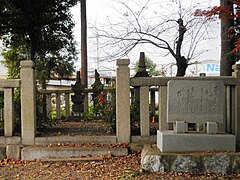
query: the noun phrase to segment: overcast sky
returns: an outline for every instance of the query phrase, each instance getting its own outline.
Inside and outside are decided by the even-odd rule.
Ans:
[[[113,21],[123,17],[121,17],[126,11],[120,7],[116,0],[87,0],[87,15],[88,27],[95,25],[97,26],[102,25],[108,23],[109,19]],[[220,45],[220,39],[219,22],[217,21],[212,24],[212,32],[216,38],[214,40],[210,40],[201,46],[203,47],[207,47],[210,51],[195,59],[195,60],[199,61],[214,60],[219,61]],[[134,51],[130,53],[129,57],[131,61],[131,67],[139,58],[139,52],[144,51],[148,57],[150,57],[157,65],[163,64],[167,64],[175,61],[171,56],[167,57],[161,57],[158,50],[154,50],[147,48],[143,46],[138,46]],[[151,7],[151,12],[168,10],[165,12],[173,12],[177,9],[173,2],[177,0],[149,0]],[[97,64],[97,54],[96,47],[94,47],[92,43],[96,43],[96,39],[92,38],[88,40],[88,68],[96,68]],[[76,23],[76,27],[74,29],[75,36],[78,43],[78,48],[80,52],[80,33],[81,35],[80,28],[81,30],[80,21],[80,7],[79,3],[76,7],[72,8],[73,18]],[[189,6],[192,2],[192,4],[202,8],[206,8],[214,6],[219,4],[219,0],[185,0]],[[100,64],[100,68],[108,68],[115,69],[115,62],[105,62]],[[131,1],[127,0],[122,1],[127,3],[132,2],[143,3],[147,0],[135,0]],[[0,64],[0,74],[5,74],[6,72]],[[80,53],[79,55],[79,60],[76,64],[77,69],[80,68]],[[89,27],[88,30],[88,36],[91,37],[93,36]],[[138,6],[129,4],[134,8],[139,8]],[[184,3],[183,6],[187,6]]]
[[[121,15],[126,11],[120,7],[116,0],[87,0],[87,19],[89,27],[93,25],[99,26],[108,23],[109,19],[114,20],[120,18]],[[210,34],[214,35],[214,39],[206,40],[205,44],[200,45],[203,47],[208,47],[206,48],[210,51],[200,56],[195,59],[197,61],[202,61],[215,60],[219,61],[220,45],[220,36],[219,21],[215,21],[212,25]],[[160,64],[167,64],[175,61],[171,56],[163,58],[159,56],[158,49],[155,53],[152,51],[150,52],[148,48],[139,46],[129,55],[132,65],[139,57],[139,52],[142,51],[146,52],[146,55],[152,59],[155,63]],[[164,9],[170,13],[177,11],[176,7],[173,2],[177,0],[150,0],[151,7],[152,12],[159,11],[164,11]],[[190,6],[196,8],[203,8],[203,9],[214,6],[219,4],[219,0],[185,0],[182,6]],[[88,56],[89,68],[96,68],[96,63],[97,55],[96,50],[91,43],[95,39],[88,39]],[[79,4],[73,8],[74,19],[77,24],[74,30],[77,42],[79,43],[79,50],[80,48],[80,6]],[[108,62],[106,63],[101,63],[100,66],[106,66],[111,68],[115,67],[115,62]],[[92,36],[91,29],[89,28],[88,31],[88,36],[90,37]],[[147,0],[134,0],[135,2],[139,2],[143,3]],[[139,7],[129,4],[137,10]],[[132,1],[123,0],[123,2],[128,3]],[[80,60],[76,65],[80,68]]]

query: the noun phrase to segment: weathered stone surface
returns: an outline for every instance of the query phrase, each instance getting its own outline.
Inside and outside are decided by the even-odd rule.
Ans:
[[[27,146],[22,148],[21,153],[21,159],[24,160],[47,159],[45,158],[74,158],[82,156],[86,156],[90,155],[95,156],[106,155],[111,154],[115,156],[121,156],[128,155],[128,150],[127,148],[109,147],[104,148],[96,147],[51,147],[31,146]]]
[[[198,163],[191,158],[193,157],[187,156],[181,156],[181,155],[177,157],[173,162],[171,168],[172,171],[187,172],[199,172],[199,170]]]
[[[0,88],[9,88],[20,87],[21,80],[17,79],[0,79]]]
[[[216,122],[220,124],[223,124],[224,102],[224,86],[223,82],[219,81],[203,81],[183,80],[179,81],[177,80],[173,80],[168,82],[168,96],[167,117],[167,121],[169,122],[182,121],[200,123],[206,123],[206,121],[212,122]]]
[[[73,136],[59,136],[41,137],[36,137],[35,140],[35,145],[41,145],[56,144],[60,143],[69,144],[82,144],[87,143],[104,144],[115,144],[117,143],[117,139],[116,136],[86,136],[77,135]]]
[[[21,61],[20,63],[21,69],[20,73],[21,81],[21,130],[22,144],[29,145],[33,145],[36,132],[36,79],[35,72],[34,67],[33,69],[35,63],[32,61]]]
[[[21,137],[13,136],[12,137],[0,136],[0,144],[6,144],[4,145],[9,144],[21,144]]]
[[[232,173],[240,173],[240,153],[228,153],[230,152],[222,153],[213,152],[211,153],[201,153],[203,152],[197,153],[163,153],[159,151],[157,147],[149,145],[145,145],[142,151],[141,156],[141,165],[142,169],[156,172],[157,169],[160,172],[167,171],[186,172],[209,173],[231,174]]]
[[[240,173],[240,157],[236,156],[235,156],[231,159],[233,159],[232,164],[232,173]]]
[[[130,101],[129,97],[130,91],[130,70],[128,66],[130,62],[130,60],[126,59],[120,59],[118,60],[117,61],[116,82],[116,132],[118,143],[129,143],[130,141]]]
[[[162,152],[186,152],[207,151],[228,151],[235,152],[236,144],[236,139],[234,135],[228,134],[208,134],[192,133],[176,134],[175,132],[171,131],[159,131],[158,129],[157,134],[157,146],[160,150]]]
[[[216,155],[203,157],[204,166],[205,172],[218,173],[222,173],[226,174],[229,170],[230,158],[230,156],[226,155],[222,155],[218,154]]]
[[[163,172],[169,169],[168,164],[161,156],[157,155],[146,155],[142,161],[142,169],[153,172]]]
[[[21,150],[23,147],[23,145],[7,145],[6,148],[6,155],[8,159],[12,159],[19,160],[21,159]]]
[[[7,158],[6,157],[6,151],[5,146],[0,146],[0,160]]]

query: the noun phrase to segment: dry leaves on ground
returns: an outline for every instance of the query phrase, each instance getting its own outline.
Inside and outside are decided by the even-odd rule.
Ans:
[[[173,172],[157,173],[143,172],[140,167],[140,152],[134,153],[128,156],[116,157],[104,157],[102,161],[60,161],[56,162],[28,161],[17,161],[6,159],[1,161],[0,166],[0,179],[70,179],[68,180],[75,179],[165,179],[229,179],[240,179],[240,174],[227,175],[219,174],[210,174],[206,173],[204,174],[182,173]]]

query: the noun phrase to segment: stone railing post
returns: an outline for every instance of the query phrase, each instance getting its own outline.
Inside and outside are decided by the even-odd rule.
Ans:
[[[70,99],[69,93],[65,93],[65,109],[66,115],[66,119],[69,118],[70,114],[70,101],[69,97]]]
[[[4,136],[13,136],[14,126],[14,107],[13,92],[13,88],[4,88]]]
[[[147,86],[141,86],[140,89],[140,124],[141,136],[150,136],[150,129],[149,112],[149,87]]]
[[[60,95],[61,95],[58,91],[56,94],[56,119],[61,119],[61,100]]]
[[[130,61],[127,59],[121,59],[117,61],[116,84],[116,131],[118,143],[130,143],[130,70],[128,66]]]
[[[159,89],[159,109],[158,107],[159,115],[159,130],[168,130],[167,116],[167,86],[160,86]]]
[[[235,111],[235,122],[232,123],[234,123],[234,127],[233,132],[236,137],[236,143],[239,144],[240,142],[240,64],[238,64],[238,62],[232,67],[234,71],[232,74],[236,79],[237,77],[237,82],[235,90],[235,107],[234,105]]]
[[[29,145],[34,145],[36,129],[36,86],[35,77],[34,62],[30,61],[21,61],[20,65],[21,67],[20,75],[21,81],[21,114],[22,130],[21,135],[22,133],[22,144]]]
[[[46,102],[47,116],[49,118],[53,118],[51,116],[52,108],[51,95],[51,93],[47,93],[46,96]]]

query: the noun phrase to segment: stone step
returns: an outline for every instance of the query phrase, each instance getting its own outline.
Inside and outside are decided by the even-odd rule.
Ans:
[[[38,160],[52,158],[50,159],[57,158],[78,158],[84,156],[95,156],[108,155],[110,154],[114,156],[121,156],[128,155],[128,150],[127,148],[117,147],[56,147],[36,146],[26,146],[21,149],[21,159],[24,160]]]
[[[82,144],[86,143],[103,144],[116,144],[117,142],[117,137],[115,136],[86,136],[76,135],[74,136],[59,136],[41,137],[36,137],[35,140],[35,145],[43,145],[63,143],[66,144]]]

